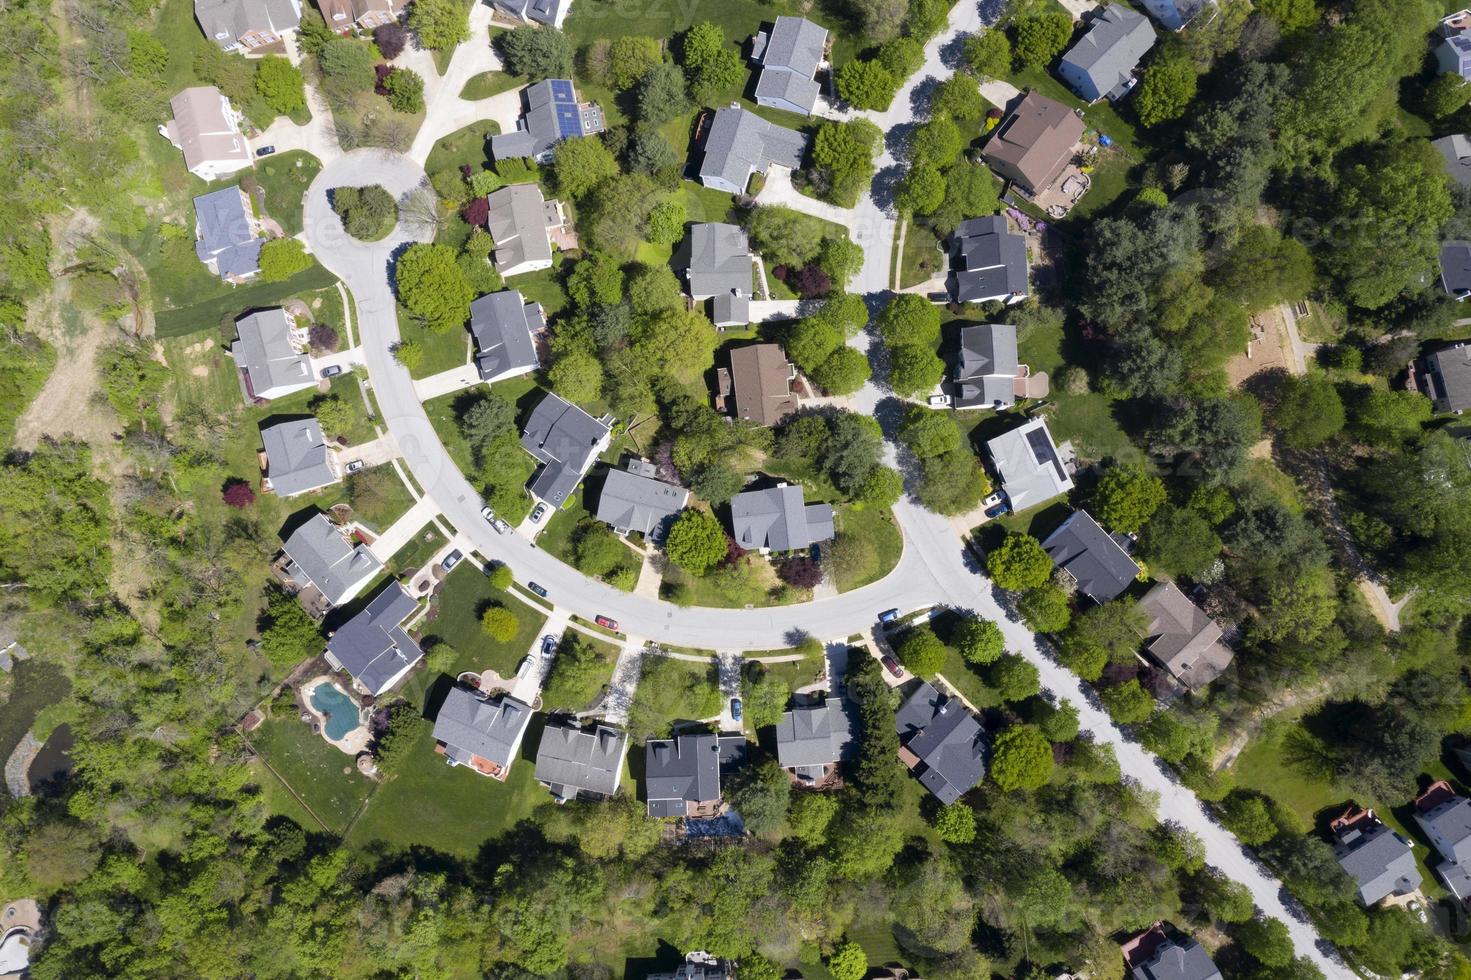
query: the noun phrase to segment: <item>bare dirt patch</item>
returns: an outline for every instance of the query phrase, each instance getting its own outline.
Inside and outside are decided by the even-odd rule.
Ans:
[[[1286,328],[1279,308],[1273,307],[1254,316],[1254,323],[1260,325],[1260,329],[1253,329],[1253,338],[1249,346],[1249,352],[1238,355],[1226,363],[1229,385],[1234,388],[1240,387],[1246,379],[1259,372],[1275,368],[1291,371],[1293,362],[1289,354]]]

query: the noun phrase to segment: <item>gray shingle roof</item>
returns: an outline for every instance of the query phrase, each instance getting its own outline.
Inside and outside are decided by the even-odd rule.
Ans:
[[[515,132],[491,137],[491,152],[495,159],[539,156],[564,139],[587,136],[602,132],[605,127],[603,113],[596,103],[579,103],[572,81],[567,79],[548,79],[526,87],[522,92],[526,108]]]
[[[509,13],[515,17],[555,27],[559,19],[559,15],[564,4],[570,5],[571,0],[493,0],[493,6]]]
[[[1015,404],[1015,381],[1019,364],[1015,326],[1007,324],[984,324],[964,327],[961,331],[958,364],[955,379],[954,406],[958,409],[1009,407]]]
[[[672,739],[651,739],[646,743],[645,756],[646,795],[649,815],[657,817],[684,816],[688,805],[715,801],[720,798],[720,751],[717,736],[713,734],[679,735]]]
[[[1021,235],[1010,232],[1005,216],[995,215],[967,220],[957,227],[951,242],[952,267],[950,289],[957,302],[982,302],[1028,295],[1028,272],[1026,242]]]
[[[789,484],[761,490],[745,491],[732,498],[730,502],[733,535],[737,543],[746,550],[770,549],[776,551],[803,550],[818,542],[830,539],[834,534],[832,508],[826,504],[805,505],[803,487]]]
[[[1013,510],[1018,512],[1044,502],[1072,489],[1073,483],[1062,463],[1056,446],[1043,418],[1037,417],[987,442],[987,450]]]
[[[851,759],[856,752],[857,744],[854,740],[854,725],[846,701],[832,696],[819,705],[796,707],[784,713],[776,728],[778,761],[784,768],[818,770],[830,763]]]
[[[725,223],[699,223],[691,226],[689,233],[689,261],[687,273],[689,295],[694,299],[737,293],[751,294],[753,280],[752,261],[746,232],[737,226]]]
[[[896,716],[896,728],[901,744],[923,764],[923,769],[916,767],[916,774],[924,786],[944,804],[952,803],[983,779],[986,771],[986,739],[980,725],[958,700],[944,697],[930,684],[922,682],[902,704]]]
[[[445,745],[447,758],[459,764],[470,764],[473,758],[488,760],[503,770],[509,769],[532,715],[531,707],[506,693],[489,700],[480,698],[479,693],[453,686],[446,697],[435,719],[432,738]]]
[[[803,134],[774,124],[741,107],[732,106],[717,110],[707,133],[699,173],[701,177],[715,177],[728,186],[743,192],[752,172],[765,173],[772,163],[795,169],[799,168],[806,149],[807,139]]]
[[[1437,849],[1446,860],[1464,866],[1471,867],[1471,800],[1458,796],[1453,796],[1437,805],[1426,813],[1417,813],[1416,818],[1435,844]]]
[[[296,349],[291,340],[294,322],[282,308],[273,308],[252,313],[236,321],[238,338],[231,347],[231,353],[238,367],[247,372],[251,390],[257,397],[274,397],[315,384],[308,355]]]
[[[358,542],[350,544],[340,528],[319,512],[294,530],[283,543],[283,551],[292,560],[286,571],[299,583],[311,582],[334,607],[358,592],[383,566],[364,543]]]
[[[547,785],[559,799],[572,799],[581,791],[606,796],[612,796],[617,790],[628,745],[628,733],[600,723],[590,732],[571,724],[547,725],[543,732],[537,753],[535,775],[538,781]]]
[[[1222,975],[1205,950],[1196,941],[1188,940],[1182,945],[1172,940],[1161,945],[1149,961],[1134,968],[1133,973],[1135,980],[1222,980]]]
[[[332,635],[327,644],[327,656],[374,696],[380,694],[423,656],[422,651],[403,629],[401,624],[418,609],[418,602],[395,581],[378,593],[365,608]]]
[[[1127,81],[1143,56],[1154,44],[1156,35],[1147,18],[1120,3],[1112,3],[1094,19],[1087,32],[1063,55],[1061,68],[1071,65],[1088,77],[1096,89],[1098,96],[1107,95]],[[1081,93],[1092,98],[1091,93]]]
[[[1471,407],[1471,345],[1457,344],[1426,356],[1427,373],[1436,410],[1440,412],[1459,412]]]
[[[1385,825],[1377,821],[1366,826],[1357,826],[1343,834],[1333,850],[1341,868],[1356,883],[1359,901],[1369,907],[1391,894],[1405,894],[1419,887],[1422,881],[1410,843]]]
[[[1043,547],[1052,559],[1055,567],[1066,571],[1077,584],[1079,591],[1100,603],[1117,598],[1132,584],[1140,570],[1115,539],[1102,529],[1086,511],[1078,510],[1073,512],[1043,543]]]
[[[605,445],[610,433],[610,426],[554,394],[547,394],[533,411],[521,439],[522,448],[545,465],[531,483],[531,492],[539,499],[560,506],[574,490]]]
[[[262,441],[267,457],[267,477],[274,492],[281,497],[289,497],[337,482],[340,478],[329,465],[328,451],[318,420],[310,417],[284,421],[261,429]]]
[[[300,7],[291,0],[194,0],[195,16],[207,38],[226,48],[234,46],[242,35],[252,32],[281,34],[296,28],[300,22]]]
[[[690,491],[656,479],[653,465],[640,460],[629,462],[627,469],[612,469],[607,473],[598,500],[596,517],[620,531],[634,531],[649,537],[684,507]]]
[[[1179,681],[1193,690],[1211,682],[1228,667],[1233,657],[1232,651],[1221,642],[1222,629],[1171,582],[1159,582],[1140,600],[1139,609],[1150,619],[1145,634],[1145,647],[1150,657],[1157,661]]]
[[[1445,160],[1447,174],[1463,186],[1471,186],[1471,138],[1461,134],[1452,134],[1431,142],[1442,155]]]
[[[255,237],[243,194],[237,184],[194,198],[199,238],[196,242],[196,253],[203,262],[215,261],[221,279],[251,275],[259,271],[259,252],[264,240]]]
[[[754,56],[763,66],[755,91],[757,101],[764,104],[783,103],[782,108],[794,107],[809,114],[814,110],[820,94],[820,88],[813,78],[823,59],[828,32],[820,26],[801,17],[778,16],[769,35],[758,33]]]
[[[506,290],[477,298],[470,304],[470,331],[474,337],[477,350],[475,361],[482,379],[494,379],[509,373],[533,369],[540,365],[532,332],[545,326],[540,304],[526,300],[518,290]]]
[[[501,188],[488,196],[489,213],[487,225],[495,246],[493,261],[498,271],[514,273],[517,267],[527,262],[550,262],[553,256],[548,229],[547,203],[538,185],[530,182]]]

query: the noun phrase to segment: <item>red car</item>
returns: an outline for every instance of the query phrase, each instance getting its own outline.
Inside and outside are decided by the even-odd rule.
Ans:
[[[619,625],[617,621],[605,616],[600,615],[594,618],[597,625],[606,629],[614,631],[618,631]]]
[[[903,676],[904,671],[895,658],[889,655],[884,655],[881,659],[882,664],[891,674],[897,678]]]

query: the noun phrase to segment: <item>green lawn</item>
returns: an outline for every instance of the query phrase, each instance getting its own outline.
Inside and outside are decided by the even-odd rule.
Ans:
[[[965,660],[954,646],[946,642],[946,659],[939,672],[968,700],[979,709],[996,706],[1002,703],[998,693],[987,685],[978,671]],[[947,641],[956,618],[953,613],[942,613],[931,622],[934,630],[942,641]],[[897,642],[903,634],[899,633],[891,636],[891,642]]]
[[[423,405],[434,429],[450,456],[462,473],[473,474],[476,469],[469,444],[465,439],[458,424],[457,402],[472,396],[465,392],[456,392],[425,401]]]
[[[901,259],[901,287],[914,286],[944,272],[946,268],[946,256],[936,248],[941,240],[928,225],[918,223],[911,217],[906,220],[904,243]]]
[[[469,101],[475,101],[492,97],[506,91],[519,88],[527,83],[527,78],[498,71],[491,71],[478,74],[467,80],[460,93],[460,98]]]
[[[682,181],[680,185],[685,201],[688,220],[692,222],[723,222],[728,220],[735,200],[730,194],[689,181]]]
[[[259,788],[262,802],[268,814],[284,816],[310,832],[329,831],[297,798],[290,790],[266,765],[259,757],[249,763],[252,778]]]
[[[634,35],[645,35],[663,40],[700,22],[711,21],[721,27],[733,48],[743,45],[763,22],[769,22],[780,14],[801,14],[805,8],[785,0],[769,3],[752,0],[693,0],[675,5],[648,4],[631,5],[612,0],[577,0],[564,25],[565,32],[579,50],[595,39]]]
[[[344,481],[344,493],[353,511],[354,519],[381,533],[413,506],[414,499],[408,488],[391,465],[385,464],[348,475]]]
[[[1128,177],[1135,161],[1117,149],[1100,150],[1096,159],[1094,172],[1090,175],[1090,187],[1069,213],[1068,220],[1087,219],[1104,210],[1125,193],[1129,186]]]
[[[330,286],[337,281],[335,276],[314,261],[308,269],[283,282],[255,281],[234,287],[211,275],[193,254],[192,243],[187,243],[189,249],[181,265],[179,259],[163,259],[154,249],[153,256],[143,255],[146,272],[149,278],[155,313],[155,336],[159,338],[182,336],[218,326],[226,318],[233,318],[252,308],[276,306],[290,296]]]
[[[431,331],[415,320],[400,305],[398,309],[401,340],[414,340],[422,347],[423,355],[420,361],[411,371],[411,377],[421,379],[468,364],[471,351],[471,340],[467,329],[461,328],[440,332]]]
[[[577,536],[579,525],[593,517],[584,505],[585,483],[582,491],[573,494],[563,506],[545,518],[547,525],[537,538],[536,545],[566,564],[578,567],[574,557],[574,540]],[[637,553],[624,547],[626,554],[618,567],[634,569],[635,573],[642,567],[642,561]]]
[[[357,772],[353,758],[333,747],[297,718],[294,704],[288,696],[274,707],[273,715],[247,736],[262,758],[279,777],[288,784],[331,833],[342,834],[376,785]]]
[[[280,223],[288,235],[298,235],[303,229],[303,198],[311,182],[321,170],[321,162],[307,151],[292,151],[283,154],[270,156],[259,162],[251,174],[263,193],[266,213]],[[221,182],[219,186],[227,186],[237,180],[233,177]]]
[[[1078,395],[1069,394],[1056,384],[1058,372],[1066,365],[1062,354],[1063,332],[1061,326],[1035,326],[1018,339],[1019,357],[1034,372],[1047,372],[1052,383],[1050,399],[1054,404],[1047,416],[1050,431],[1059,442],[1070,439],[1082,460],[1096,460],[1110,457],[1125,461],[1142,458],[1142,454],[1123,430],[1115,416],[1115,401],[1107,396],[1093,391]]]
[[[495,590],[479,568],[465,561],[449,575],[439,597],[437,615],[422,626],[420,632],[425,636],[434,636],[451,645],[460,655],[460,662],[452,671],[492,669],[506,678],[512,675],[539,635],[546,618],[541,612],[526,605],[512,594]],[[518,630],[516,636],[504,643],[493,640],[481,626],[481,614],[492,604],[501,604],[517,614]]]
[[[835,510],[835,526],[839,537],[854,537],[865,541],[877,556],[878,560],[873,570],[867,574],[854,575],[850,573],[838,576],[835,584],[841,593],[862,587],[883,578],[897,565],[903,550],[902,535],[890,511],[877,512],[871,509],[857,510],[850,505],[842,505]]]
[[[791,692],[814,683],[822,676],[824,668],[824,656],[820,654],[805,656],[799,660],[763,664],[768,675],[781,679]],[[767,655],[787,655],[797,651],[790,649],[785,650],[769,651]]]
[[[526,299],[536,301],[542,305],[545,315],[549,320],[562,310],[570,301],[562,284],[565,270],[555,265],[550,268],[518,275],[506,282],[506,287],[520,291]],[[571,264],[564,258],[563,263]]]
[[[499,124],[491,120],[481,120],[448,135],[436,142],[426,161],[426,173],[434,174],[442,170],[468,165],[481,170],[489,165],[488,141],[490,136],[500,134]]]
[[[425,527],[416,532],[413,538],[391,557],[388,563],[391,570],[396,574],[410,574],[422,568],[448,541],[433,523],[427,523]]]

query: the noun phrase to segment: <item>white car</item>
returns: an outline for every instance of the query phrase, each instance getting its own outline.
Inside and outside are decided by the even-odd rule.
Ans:
[[[988,510],[1002,502],[1003,498],[1003,494],[999,492],[992,494],[984,499],[981,505],[983,509]]]
[[[488,522],[495,523],[495,514],[492,508],[488,505],[483,507],[480,512],[482,518]]]
[[[927,400],[928,406],[936,408],[945,407],[951,405],[951,397],[948,395],[941,394],[929,396]]]
[[[508,523],[502,519],[496,518],[491,522],[494,531],[499,534],[506,534],[510,529]]]

